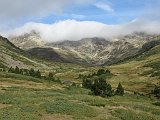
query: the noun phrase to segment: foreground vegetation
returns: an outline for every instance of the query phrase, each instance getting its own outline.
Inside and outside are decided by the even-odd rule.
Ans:
[[[70,86],[41,79],[22,75],[18,74],[10,73],[0,72],[0,80],[1,84],[0,89],[0,120],[15,120],[13,119],[20,120],[51,120],[55,119],[57,120],[61,119],[66,120],[79,119],[86,120],[90,119],[91,120],[159,120],[160,116],[160,103],[155,97],[151,96],[145,96],[142,94],[136,94],[130,91],[126,91],[123,96],[114,96],[107,98],[102,97],[98,96],[90,95],[90,90],[76,86]]]
[[[0,81],[2,84],[0,88],[0,120],[15,120],[13,119],[20,120],[51,120],[55,119],[57,120],[61,119],[68,120],[76,119],[89,120],[87,119],[94,120],[152,120],[159,120],[160,116],[160,107],[158,103],[157,105],[157,100],[153,97],[149,97],[138,95],[128,92],[125,93],[123,97],[121,96],[114,96],[106,99],[102,97],[97,96],[89,95],[89,90],[79,87],[62,85],[57,83],[48,83],[45,81],[40,80],[39,82],[34,82],[34,78],[28,79],[20,75],[16,76],[15,74],[7,73],[0,73],[0,77],[1,77]],[[20,80],[20,76],[25,78],[21,79]],[[56,85],[56,87],[52,87]]]

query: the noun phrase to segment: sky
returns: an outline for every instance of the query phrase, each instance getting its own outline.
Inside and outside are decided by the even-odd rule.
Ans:
[[[160,0],[13,0],[0,0],[0,34],[7,36],[12,34],[17,35],[23,34],[30,31],[34,30],[38,31],[43,38],[49,41],[53,41],[53,39],[56,41],[60,40],[71,39],[76,40],[80,39],[84,37],[108,37],[117,35],[122,34],[128,34],[137,30],[141,30],[142,32],[157,33],[159,34],[160,28],[157,27],[160,25],[160,13],[159,15],[160,7]],[[73,35],[75,30],[77,35]]]

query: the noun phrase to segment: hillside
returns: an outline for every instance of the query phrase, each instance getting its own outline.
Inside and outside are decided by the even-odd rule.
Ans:
[[[14,67],[18,66],[20,68],[25,68],[38,67],[36,66],[41,67],[41,66],[44,67],[44,65],[42,64],[37,63],[33,58],[35,57],[32,57],[24,51],[17,47],[13,44],[6,38],[2,37],[0,37],[0,63],[1,67]]]
[[[63,73],[65,71],[71,71],[75,69],[75,70],[81,68],[79,65],[71,64],[62,63],[53,61],[42,60],[33,56],[30,55],[24,51],[17,47],[13,44],[6,38],[2,37],[0,37],[0,69],[5,68],[6,68],[6,70],[11,67],[15,68],[17,65],[20,68],[28,69],[32,68],[42,70],[40,71],[44,73],[42,74],[48,74],[48,71],[55,72],[57,72],[59,74]],[[42,52],[41,50],[41,54],[45,54],[47,52]],[[43,50],[42,47],[41,49]],[[54,54],[53,56],[55,57]]]
[[[21,61],[17,61],[19,60],[17,59],[21,57],[19,56],[25,53],[20,49],[14,45],[10,42],[9,43],[8,39],[1,37],[0,38],[0,47],[1,45],[0,52],[0,62],[1,66],[9,66],[7,67],[12,66],[17,66],[15,65],[26,67]]]

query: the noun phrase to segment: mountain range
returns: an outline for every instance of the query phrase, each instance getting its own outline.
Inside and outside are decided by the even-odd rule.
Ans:
[[[125,36],[123,36],[111,39],[106,39],[97,37],[93,38],[84,38],[78,41],[66,40],[59,42],[45,42],[41,37],[36,31],[32,31],[31,33],[27,33],[23,35],[19,36],[15,36],[9,37],[9,40],[18,47],[26,51],[30,54],[37,57],[45,59],[50,60],[61,62],[72,63],[87,65],[109,65],[123,60],[124,59],[129,58],[138,54],[139,54],[144,45],[152,41],[155,41],[160,40],[160,36],[158,35],[150,35],[143,33],[135,33]]]

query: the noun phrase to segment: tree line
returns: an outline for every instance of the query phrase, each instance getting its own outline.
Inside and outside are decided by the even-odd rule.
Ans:
[[[32,69],[34,68],[29,69],[25,69],[21,68],[21,70],[17,65],[15,68],[11,67],[9,68],[8,72],[11,73],[19,74],[33,77],[41,79],[50,80],[51,81],[60,82],[60,80],[55,78],[53,74],[53,73],[50,72],[48,75],[49,76],[46,76],[42,75],[40,71],[38,70]]]

